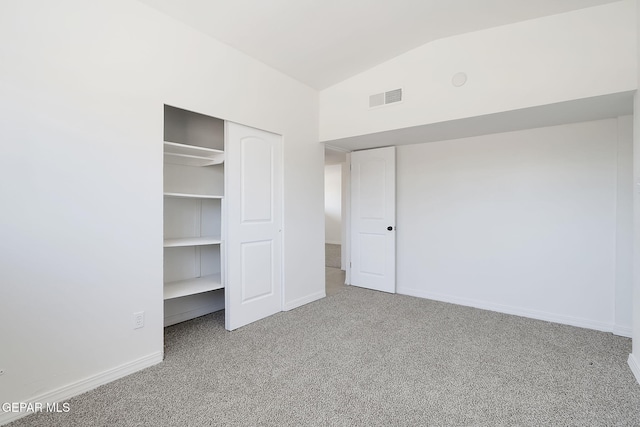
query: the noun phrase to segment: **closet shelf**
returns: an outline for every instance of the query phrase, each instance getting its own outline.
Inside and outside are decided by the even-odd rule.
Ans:
[[[171,247],[199,246],[221,244],[221,240],[220,237],[190,237],[186,238],[178,238],[164,239],[164,248]]]
[[[164,159],[166,163],[194,166],[207,166],[224,163],[224,152],[221,150],[197,146],[165,141],[164,144]]]
[[[165,197],[184,198],[208,199],[221,199],[224,197],[220,195],[195,194],[166,192],[164,194]]]
[[[179,281],[164,283],[164,300],[176,298],[225,288],[222,283],[220,274],[216,274]]]
[[[166,153],[188,155],[201,156],[205,157],[208,156],[213,156],[225,153],[222,150],[198,146],[179,143],[172,142],[168,141],[164,141],[164,148]]]

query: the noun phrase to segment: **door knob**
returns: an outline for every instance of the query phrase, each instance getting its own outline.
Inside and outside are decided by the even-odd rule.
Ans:
[[[393,229],[393,227],[392,226],[388,226],[387,229],[388,231],[392,231]]]

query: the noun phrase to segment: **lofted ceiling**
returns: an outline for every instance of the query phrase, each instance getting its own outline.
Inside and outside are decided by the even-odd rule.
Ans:
[[[230,46],[235,48],[313,88],[320,90],[333,85],[412,49],[436,39],[535,18],[613,2],[618,0],[370,0],[139,0]]]

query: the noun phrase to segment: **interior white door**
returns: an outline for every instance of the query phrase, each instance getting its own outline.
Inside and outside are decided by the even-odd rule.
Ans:
[[[226,121],[225,170],[226,237],[224,242],[226,258],[225,321],[227,330],[232,330],[281,311],[282,305],[282,282],[281,278],[282,258],[282,181],[281,176],[282,138],[278,135]]]
[[[351,227],[352,231],[351,246],[351,284],[362,287],[386,292],[395,293],[395,146],[376,149],[351,152]]]

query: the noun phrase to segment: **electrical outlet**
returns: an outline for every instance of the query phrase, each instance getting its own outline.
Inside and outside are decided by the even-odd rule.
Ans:
[[[134,326],[132,327],[135,329],[143,328],[144,326],[144,311],[140,311],[142,312],[137,312],[133,313]]]

